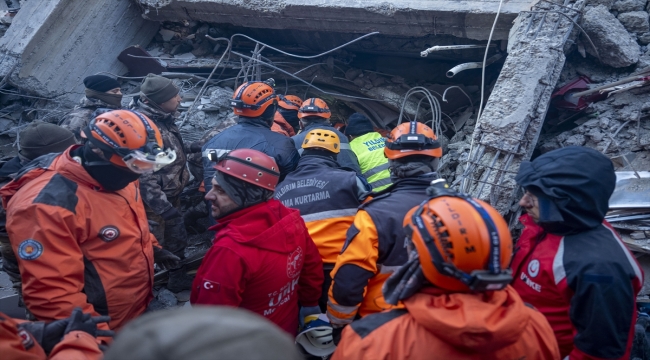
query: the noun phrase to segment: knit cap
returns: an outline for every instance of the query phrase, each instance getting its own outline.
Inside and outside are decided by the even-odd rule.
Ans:
[[[50,123],[35,121],[26,126],[19,134],[19,138],[20,154],[31,160],[43,155],[51,153],[58,153],[63,151],[75,143],[75,139],[74,135],[71,131]]]
[[[175,86],[171,80],[161,76],[153,74],[148,74],[141,86],[141,93],[144,95],[150,100],[159,105],[171,99],[179,93],[179,89]]]
[[[349,117],[347,125],[345,131],[345,135],[358,136],[375,131],[372,123],[367,117],[362,114],[358,113],[354,113]]]
[[[116,88],[120,88],[120,84],[114,79],[108,76],[104,75],[92,75],[87,77],[83,79],[84,86],[88,89],[94,90],[98,92],[106,92]]]

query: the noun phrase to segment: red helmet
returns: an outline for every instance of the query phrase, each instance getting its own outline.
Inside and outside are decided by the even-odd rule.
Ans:
[[[273,158],[259,151],[251,149],[236,149],[219,158],[215,167],[216,170],[273,192],[279,181],[280,174],[277,164]]]
[[[125,167],[136,173],[144,173],[156,171],[177,159],[174,150],[163,150],[163,141],[159,130],[155,124],[144,115],[138,112],[130,110],[113,110],[99,115],[94,119],[90,121],[89,125],[83,130],[82,135],[92,144],[103,152],[107,160],[116,166]]]
[[[329,119],[331,116],[331,112],[326,102],[319,98],[311,98],[304,101],[301,106],[298,113],[298,118],[301,119],[312,116],[319,117],[325,119]]]
[[[282,108],[288,110],[294,110],[298,111],[303,103],[302,99],[295,95],[278,95],[278,105]]]
[[[264,82],[248,82],[241,85],[234,93],[231,101],[231,105],[235,114],[246,117],[260,117],[269,106],[275,103],[277,104],[277,97],[272,87],[268,84]]]

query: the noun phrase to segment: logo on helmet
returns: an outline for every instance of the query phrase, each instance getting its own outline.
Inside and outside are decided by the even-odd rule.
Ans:
[[[539,272],[540,267],[540,263],[537,259],[533,259],[535,260],[530,261],[528,265],[528,273],[531,278],[533,278],[537,276]]]
[[[120,233],[119,229],[114,226],[110,225],[102,228],[99,233],[99,236],[103,241],[108,242],[112,241],[119,237]]]
[[[289,278],[293,278],[298,276],[302,269],[304,258],[303,252],[300,246],[294,252],[289,255],[287,262],[287,274]]]
[[[20,244],[18,248],[18,255],[21,259],[26,260],[34,260],[38,258],[43,252],[43,246],[37,241],[33,239],[27,239]]]

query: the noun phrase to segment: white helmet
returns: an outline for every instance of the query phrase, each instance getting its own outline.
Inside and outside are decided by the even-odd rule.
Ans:
[[[315,319],[305,323],[301,331],[296,338],[295,343],[301,345],[304,350],[309,354],[322,357],[328,356],[332,354],[336,348],[333,340],[332,327],[329,320],[325,314],[321,314]]]

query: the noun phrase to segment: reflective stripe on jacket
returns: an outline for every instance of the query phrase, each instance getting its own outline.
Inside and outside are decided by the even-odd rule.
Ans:
[[[153,246],[159,246],[149,228],[137,181],[116,192],[103,191],[98,183],[70,155],[70,150],[79,146],[73,146],[60,155],[50,154],[38,158],[25,166],[14,180],[0,190],[3,202],[7,209],[7,228],[12,247],[17,256],[23,285],[23,294],[26,307],[37,319],[46,321],[67,318],[75,307],[81,307],[84,312],[94,316],[107,315],[111,316],[110,328],[116,330],[145,311],[152,297],[153,275]],[[108,330],[107,324],[99,324],[99,328]]]
[[[356,172],[340,169],[337,163],[332,159],[319,156],[306,156],[301,158],[295,171],[291,173],[276,187],[275,198],[280,201],[286,206],[299,210],[309,232],[321,255],[323,262],[333,264],[341,250],[345,241],[347,231],[354,219],[357,209],[360,204]]]
[[[400,179],[382,193],[360,206],[353,224],[348,231],[344,247],[332,272],[333,282],[329,292],[328,315],[332,323],[345,324],[352,322],[357,314],[362,316],[397,307],[385,303],[382,291],[383,282],[398,268],[406,262],[407,254],[404,244],[405,235],[403,225],[404,216],[410,209],[419,204],[426,198],[426,190],[433,179],[437,178],[437,174],[433,173],[415,178]]]
[[[352,150],[356,155],[358,159],[362,174],[373,188],[375,192],[380,191],[388,187],[391,183],[388,161],[384,154],[385,140],[379,132],[371,132],[354,139],[349,143]]]

